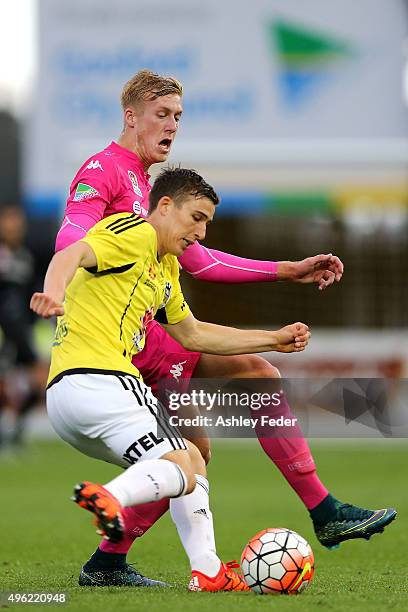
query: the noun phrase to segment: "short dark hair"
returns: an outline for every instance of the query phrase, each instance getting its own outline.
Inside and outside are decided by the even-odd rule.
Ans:
[[[206,182],[195,170],[178,167],[168,167],[163,169],[154,182],[152,189],[149,195],[149,214],[155,210],[160,199],[165,196],[171,197],[177,204],[181,203],[181,198],[191,195],[197,198],[205,197],[212,201],[214,205],[218,204],[220,200],[213,187]]]

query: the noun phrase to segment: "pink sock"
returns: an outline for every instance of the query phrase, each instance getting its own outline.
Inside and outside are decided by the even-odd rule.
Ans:
[[[169,508],[169,499],[167,498],[155,502],[151,502],[135,506],[125,508],[123,514],[125,525],[125,534],[121,542],[115,544],[106,540],[102,540],[99,549],[108,553],[116,553],[127,554],[135,539],[141,536],[149,530],[152,526]]]
[[[329,493],[317,476],[315,463],[308,445],[298,424],[288,427],[257,427],[256,429],[259,441],[264,451],[275,464],[309,510],[317,506]],[[291,419],[295,418],[291,411],[284,394],[282,393],[279,407],[269,406],[258,411],[253,411],[253,416],[259,419],[263,414],[272,418],[282,417]]]

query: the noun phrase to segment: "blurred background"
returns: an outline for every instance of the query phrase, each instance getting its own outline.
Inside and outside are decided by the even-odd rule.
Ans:
[[[46,372],[51,325],[34,321],[19,306],[42,280],[53,246],[71,180],[85,159],[118,137],[121,129],[120,91],[124,83],[142,67],[178,77],[185,87],[183,120],[170,161],[196,168],[219,192],[223,200],[205,245],[256,259],[296,260],[322,252],[336,253],[346,265],[343,282],[322,293],[310,286],[271,283],[263,285],[225,286],[195,281],[184,274],[183,285],[193,310],[198,318],[237,326],[272,327],[300,320],[312,325],[313,339],[305,355],[270,357],[285,376],[366,377],[407,378],[408,366],[408,121],[408,4],[407,0],[311,0],[256,0],[249,5],[243,0],[119,0],[111,4],[93,0],[1,0],[0,7],[0,221],[0,291],[3,335],[0,358],[0,400],[3,407],[4,435],[19,440],[27,414],[33,405],[42,405],[41,390]]]

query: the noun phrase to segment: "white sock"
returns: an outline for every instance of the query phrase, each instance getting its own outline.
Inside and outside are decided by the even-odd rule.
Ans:
[[[201,572],[211,577],[215,576],[219,571],[221,562],[216,553],[212,514],[209,507],[209,484],[207,479],[200,475],[196,475],[197,484],[195,489],[192,493],[179,498],[170,500],[170,512],[177,529],[184,548],[190,560],[191,569]]]
[[[146,460],[131,466],[116,478],[103,486],[118,499],[122,506],[126,507],[159,500],[165,497],[174,497],[179,495],[183,495],[187,485],[187,479],[183,471],[178,465],[171,461],[163,459],[157,459],[153,460]]]

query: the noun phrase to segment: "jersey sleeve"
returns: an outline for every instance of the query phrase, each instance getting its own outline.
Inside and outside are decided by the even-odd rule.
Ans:
[[[89,230],[94,226],[96,222],[93,215],[82,212],[80,213],[70,213],[65,216],[59,231],[58,231],[55,243],[55,252],[60,251],[83,238]]]
[[[206,281],[224,283],[268,282],[277,280],[277,262],[256,260],[244,258],[212,249],[208,249],[196,241],[193,245],[189,246],[179,260],[182,267],[196,278]]]
[[[116,271],[129,269],[137,262],[145,260],[155,241],[155,234],[153,228],[144,220],[134,214],[120,213],[109,217],[96,224],[81,241],[90,245],[95,254],[97,261],[96,269],[88,270],[97,273],[106,273],[112,270]]]
[[[112,200],[116,193],[118,185],[118,179],[116,167],[111,159],[102,153],[99,153],[85,162],[76,175],[70,187],[70,191],[65,210],[64,217],[74,214],[85,214],[92,218],[95,224],[102,219],[104,214],[105,209]]]
[[[168,300],[157,312],[155,318],[157,322],[164,324],[176,324],[184,320],[188,316],[191,311],[186,301],[181,288],[179,276],[179,266],[177,260],[173,255],[172,257],[170,280],[167,284],[166,291],[171,286],[170,296]]]

